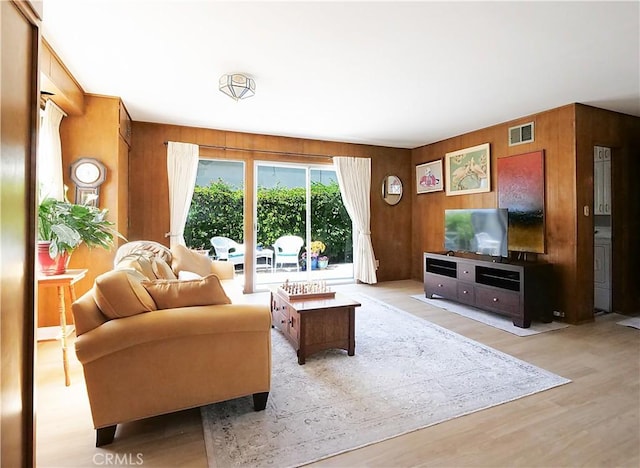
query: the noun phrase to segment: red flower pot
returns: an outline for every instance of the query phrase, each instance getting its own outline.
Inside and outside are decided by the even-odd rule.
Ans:
[[[64,252],[58,255],[54,258],[50,258],[49,251],[50,241],[38,241],[37,246],[37,255],[41,273],[47,276],[57,275],[65,273],[70,257],[68,253]]]

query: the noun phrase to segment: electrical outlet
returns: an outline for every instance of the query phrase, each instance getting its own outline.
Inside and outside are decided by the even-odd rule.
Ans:
[[[379,260],[377,259],[376,258],[375,263],[376,268],[379,268]]]
[[[565,317],[565,313],[561,311],[558,311],[554,310],[553,313],[554,316],[557,317],[563,318]]]

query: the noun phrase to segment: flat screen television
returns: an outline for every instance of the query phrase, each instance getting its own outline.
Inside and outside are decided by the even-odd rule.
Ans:
[[[446,251],[463,252],[468,252],[499,257],[508,257],[508,209],[456,209],[454,210],[445,210],[445,234],[444,247]]]

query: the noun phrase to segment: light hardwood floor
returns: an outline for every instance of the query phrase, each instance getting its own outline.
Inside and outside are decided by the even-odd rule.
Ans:
[[[544,467],[553,466],[636,467],[640,465],[640,330],[615,324],[624,317],[611,314],[602,316],[592,323],[527,337],[519,337],[437,308],[432,308],[408,296],[422,292],[422,284],[416,281],[398,281],[371,286],[355,284],[351,287],[461,334],[572,380],[569,384],[324,460],[314,465],[347,467],[368,466],[391,467],[426,466],[527,466]],[[93,466],[206,467],[207,463],[199,410],[190,410],[118,426],[115,443],[99,449],[95,448],[94,432],[80,365],[70,351],[72,385],[65,388],[58,342],[39,342],[37,348],[37,467]]]

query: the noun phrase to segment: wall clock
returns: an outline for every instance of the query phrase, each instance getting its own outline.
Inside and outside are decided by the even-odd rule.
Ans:
[[[106,167],[101,162],[94,158],[89,158],[85,157],[74,161],[71,166],[71,178],[76,186],[75,202],[81,204],[90,204],[98,207],[97,201],[99,194],[99,188],[106,179]]]

